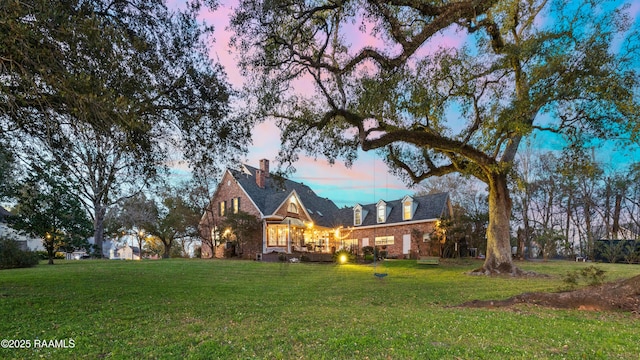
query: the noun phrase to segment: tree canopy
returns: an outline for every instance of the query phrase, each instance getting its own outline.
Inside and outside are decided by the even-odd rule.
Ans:
[[[94,221],[94,237],[97,245],[101,246],[103,235],[103,218],[108,207],[134,193],[170,161],[185,160],[190,168],[215,178],[224,165],[246,151],[250,136],[250,124],[231,115],[230,102],[234,93],[227,81],[224,69],[208,57],[214,28],[198,21],[201,6],[216,7],[216,1],[190,0],[179,10],[168,10],[165,0],[82,0],[62,1],[28,0],[1,2],[0,7],[0,100],[0,135],[18,153],[47,152],[67,170],[79,186],[78,195]]]
[[[75,248],[74,244],[84,243],[91,232],[92,226],[80,202],[73,194],[71,184],[56,170],[54,165],[45,163],[45,167],[36,166],[25,181],[19,187],[17,193],[17,205],[14,211],[16,216],[9,219],[12,227],[41,239],[49,257],[49,264],[53,264],[54,254],[60,248],[64,247],[68,249]]]
[[[213,29],[198,22],[197,17],[201,1],[190,1],[183,12],[170,12],[163,1],[88,0],[58,1],[31,0],[3,2],[0,6],[0,26],[3,36],[0,40],[0,93],[3,99],[0,109],[3,133],[15,132],[28,134],[43,139],[54,148],[65,145],[65,127],[79,124],[90,127],[93,132],[106,135],[121,132],[125,135],[127,149],[153,168],[157,163],[149,155],[158,153],[157,142],[161,140],[178,144],[193,166],[211,165],[212,160],[226,159],[234,148],[244,149],[249,128],[227,117],[232,92],[221,67],[212,63],[208,55],[208,41]]]
[[[616,2],[543,0],[521,1],[447,1],[417,2],[400,0],[388,1],[266,1],[246,0],[240,2],[232,20],[235,36],[232,42],[242,53],[240,64],[254,78],[248,91],[257,99],[252,110],[259,119],[275,118],[283,132],[280,159],[285,163],[295,162],[300,151],[325,156],[331,161],[342,158],[349,164],[357,157],[357,150],[378,150],[393,170],[411,183],[455,172],[480,179],[489,187],[489,224],[487,230],[487,257],[480,273],[519,273],[511,261],[510,232],[511,200],[508,187],[508,178],[519,146],[523,138],[534,133],[553,133],[563,135],[569,144],[578,146],[591,137],[636,139],[640,128],[638,100],[639,82],[636,63],[640,33],[626,11],[629,7]],[[447,46],[445,33],[461,38],[462,44]],[[364,47],[351,47],[358,37],[366,39]],[[304,87],[304,92],[291,91],[296,85]]]

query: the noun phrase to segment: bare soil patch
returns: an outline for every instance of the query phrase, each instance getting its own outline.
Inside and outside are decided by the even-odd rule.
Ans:
[[[553,293],[548,293],[538,292],[521,294],[505,300],[489,300],[485,301],[475,300],[459,305],[459,307],[488,308],[510,307],[519,304],[528,304],[552,308],[567,309],[575,309],[589,311],[621,311],[630,312],[640,316],[640,275],[629,279],[606,283],[596,286],[592,286],[572,291]]]

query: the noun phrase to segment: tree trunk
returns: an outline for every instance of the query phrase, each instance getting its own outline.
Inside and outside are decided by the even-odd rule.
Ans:
[[[615,204],[613,218],[613,222],[612,233],[614,237],[614,239],[624,238],[625,237],[620,237],[620,221],[622,198],[622,194],[618,192],[615,196]]]
[[[94,203],[95,214],[94,221],[94,244],[96,248],[97,252],[98,258],[103,258],[103,251],[104,229],[104,220],[106,212],[106,207],[102,206],[98,203]]]
[[[168,241],[164,241],[163,239],[164,249],[164,251],[161,258],[166,259],[170,258],[172,245],[173,245],[173,241],[172,240]]]
[[[521,271],[513,264],[511,251],[510,238],[510,227],[511,207],[512,205],[507,186],[507,179],[506,174],[492,174],[489,183],[489,222],[487,230],[487,252],[485,261],[482,268],[475,270],[474,273],[482,273],[487,275],[504,274],[520,275]]]
[[[48,258],[48,265],[54,265],[55,251],[53,244],[47,243],[46,242],[45,247],[47,252]]]

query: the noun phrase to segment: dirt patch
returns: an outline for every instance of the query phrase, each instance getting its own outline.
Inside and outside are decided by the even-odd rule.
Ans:
[[[621,311],[630,312],[640,316],[640,275],[632,278],[603,284],[598,286],[593,286],[573,291],[554,293],[544,293],[540,292],[532,293],[526,293],[504,300],[491,300],[485,301],[475,300],[459,305],[459,307],[488,308],[508,307],[519,304],[529,304],[553,308],[570,309],[575,309],[589,311]]]

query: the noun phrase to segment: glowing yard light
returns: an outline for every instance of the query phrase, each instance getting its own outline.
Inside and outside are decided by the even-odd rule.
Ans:
[[[341,254],[339,257],[339,261],[341,264],[345,264],[348,260],[348,258],[346,254]]]

